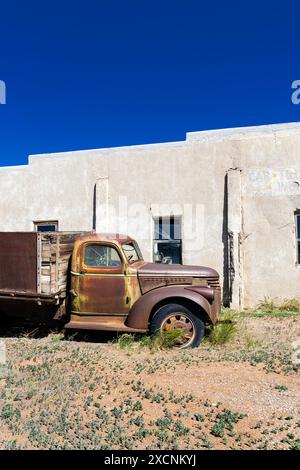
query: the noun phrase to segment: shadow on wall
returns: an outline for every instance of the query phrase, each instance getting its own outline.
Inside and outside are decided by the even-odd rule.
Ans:
[[[230,305],[232,295],[231,290],[231,285],[229,273],[230,265],[231,264],[230,259],[230,248],[229,244],[228,223],[228,176],[226,173],[224,180],[224,187],[223,210],[223,227],[222,231],[223,253],[223,290],[222,288],[223,296],[223,305],[228,308]]]
[[[93,203],[92,220],[92,229],[95,230],[96,230],[96,184],[94,185],[93,196]]]

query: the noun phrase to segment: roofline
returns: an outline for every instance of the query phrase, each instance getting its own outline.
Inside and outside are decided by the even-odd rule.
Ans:
[[[213,139],[222,139],[234,137],[235,138],[239,136],[245,138],[249,137],[252,138],[258,135],[268,135],[280,132],[287,132],[300,131],[300,122],[292,122],[290,123],[283,123],[263,125],[254,126],[238,127],[227,128],[208,130],[189,132],[188,131],[186,135],[186,139],[188,142],[195,141]]]
[[[253,138],[264,135],[266,136],[281,132],[289,133],[300,132],[300,122],[292,122],[288,123],[283,123],[264,125],[239,127],[225,128],[197,131],[186,132],[186,140],[180,141],[156,143],[111,147],[94,149],[76,150],[39,154],[29,154],[28,159],[29,165],[41,159],[59,158],[62,156],[73,156],[80,155],[84,156],[91,155],[108,155],[119,154],[122,152],[133,151],[142,153],[146,151],[167,148],[179,148],[184,145],[188,145],[196,141],[201,141],[227,139],[242,139]],[[28,165],[20,165],[16,166],[10,166],[0,167],[0,172],[11,171],[15,171],[28,169]]]
[[[107,155],[116,154],[121,152],[132,151],[137,151],[142,152],[148,150],[155,150],[160,148],[171,147],[178,147],[186,144],[185,139],[184,141],[164,142],[160,143],[156,143],[135,145],[125,146],[109,147],[93,149],[77,150],[50,153],[40,154],[31,154],[28,159],[30,164],[37,158],[57,157],[71,155],[83,155],[90,154]]]
[[[109,155],[116,154],[122,152],[133,151],[142,152],[150,150],[155,150],[161,148],[176,148],[194,141],[208,140],[213,139],[247,138],[252,138],[258,135],[268,135],[280,132],[287,132],[300,131],[300,122],[293,122],[289,123],[283,123],[263,125],[254,126],[236,127],[186,132],[186,140],[182,141],[155,143],[135,145],[111,147],[94,149],[77,150],[71,151],[29,155],[29,163],[35,162],[35,159],[46,158],[50,158],[71,155],[84,155],[88,154]]]

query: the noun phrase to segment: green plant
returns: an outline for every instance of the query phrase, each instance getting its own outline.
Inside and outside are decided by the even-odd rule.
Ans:
[[[228,310],[223,313],[220,321],[215,325],[213,327],[210,333],[209,338],[209,342],[214,345],[222,345],[232,340],[235,336],[237,332],[237,325],[235,319],[236,314],[233,310]]]
[[[294,441],[290,443],[290,446],[291,450],[300,450],[300,439],[298,439],[294,440]]]
[[[225,428],[226,429],[232,433],[233,433],[234,428],[234,424],[238,422],[239,420],[244,418],[245,415],[235,413],[227,409],[224,409],[222,413],[218,413],[216,417],[217,417],[217,420],[211,430],[211,434],[217,437],[224,437]]]
[[[183,336],[183,331],[180,329],[173,329],[171,330],[164,330],[160,332],[153,336],[153,346],[157,346],[159,350],[160,349],[166,348],[170,348],[179,344]]]
[[[172,348],[180,343],[183,333],[181,329],[174,329],[170,330],[157,331],[154,335],[148,336],[141,336],[130,334],[125,334],[121,335],[118,339],[118,346],[129,354],[133,354],[135,352],[140,352],[144,349],[148,349],[152,352],[155,352],[164,349]]]
[[[119,337],[117,342],[119,347],[127,352],[130,351],[135,342],[135,336],[132,334],[124,333],[126,334],[123,334]]]
[[[287,391],[288,389],[288,387],[284,385],[277,385],[273,388],[279,391]]]

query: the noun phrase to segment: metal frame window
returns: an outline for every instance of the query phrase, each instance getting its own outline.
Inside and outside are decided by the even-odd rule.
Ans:
[[[155,263],[178,264],[182,264],[182,250],[181,227],[181,216],[168,215],[170,216],[161,216],[154,218],[154,229],[153,252],[153,258]]]
[[[296,244],[296,264],[300,265],[300,210],[296,210],[298,211],[295,211],[295,226]]]
[[[100,244],[86,244],[84,251],[84,261],[83,263],[85,267],[100,268],[120,268],[122,264],[122,260],[118,251],[115,246]]]
[[[34,222],[34,227],[35,231],[40,232],[54,232],[58,231],[58,221],[41,221],[37,222]]]

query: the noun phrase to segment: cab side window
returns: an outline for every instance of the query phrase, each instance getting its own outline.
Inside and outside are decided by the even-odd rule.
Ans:
[[[84,261],[85,266],[92,267],[103,267],[101,268],[110,267],[119,267],[122,263],[118,251],[114,247],[97,244],[92,245],[85,246]]]

